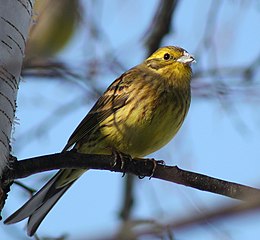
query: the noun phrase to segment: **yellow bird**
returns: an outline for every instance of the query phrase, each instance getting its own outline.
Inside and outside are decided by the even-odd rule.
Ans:
[[[191,63],[195,62],[195,58],[183,49],[178,47],[169,46],[160,48],[142,63],[136,66],[124,73],[112,83],[81,122],[69,139],[63,151],[73,148],[81,153],[96,154],[110,154],[115,151],[130,155],[132,158],[143,157],[158,150],[170,141],[181,127],[189,108],[191,99],[190,88],[190,83],[192,75]],[[62,169],[54,177],[18,210],[5,220],[6,225],[18,222],[28,217],[27,233],[31,236],[35,233],[41,222],[59,199],[67,190],[87,169]]]

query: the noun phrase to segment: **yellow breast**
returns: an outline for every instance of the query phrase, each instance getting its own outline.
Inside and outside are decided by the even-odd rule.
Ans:
[[[190,96],[186,94],[178,95],[171,93],[165,93],[165,95],[162,94],[150,102],[144,101],[139,101],[131,106],[131,109],[126,103],[126,106],[120,109],[114,114],[109,117],[103,124],[108,125],[102,128],[102,135],[107,136],[105,140],[107,145],[112,147],[124,153],[129,154],[133,157],[143,157],[159,149],[170,141],[181,127],[189,107],[190,101]]]

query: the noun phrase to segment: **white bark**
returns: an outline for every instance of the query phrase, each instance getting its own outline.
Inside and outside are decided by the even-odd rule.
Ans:
[[[14,121],[16,106],[16,97],[19,84],[22,62],[24,55],[25,44],[32,15],[32,7],[34,0],[0,0],[0,179],[2,175],[3,169],[8,166],[8,162],[10,149],[10,138]]]

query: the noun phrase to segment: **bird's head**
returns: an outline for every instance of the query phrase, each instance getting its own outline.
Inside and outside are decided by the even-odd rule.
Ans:
[[[159,49],[155,52],[148,58],[145,61],[145,63],[150,69],[167,78],[172,78],[177,79],[175,80],[181,79],[185,80],[186,79],[190,81],[192,72],[190,64],[196,62],[193,56],[188,53],[187,51],[182,48],[173,46],[166,46],[168,47],[163,47]]]

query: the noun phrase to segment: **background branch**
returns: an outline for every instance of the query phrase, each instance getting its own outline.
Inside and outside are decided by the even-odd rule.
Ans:
[[[164,0],[159,2],[156,10],[150,25],[146,33],[147,36],[145,40],[145,44],[147,52],[147,57],[159,48],[163,39],[170,31],[171,24],[173,20],[173,15],[175,11],[178,4],[178,0]],[[134,195],[134,190],[135,176],[131,175],[127,175],[125,179],[124,190],[123,189],[124,194],[123,198],[122,205],[119,216],[125,221],[129,220],[131,217],[131,213],[133,209],[135,200]]]
[[[179,0],[165,0],[159,2],[158,8],[151,23],[152,23],[148,31],[148,35],[145,42],[148,51],[148,55],[152,54],[155,50],[157,50],[160,45],[163,38],[165,36],[170,32],[171,23],[173,14],[176,9],[178,1]]]
[[[212,210],[206,211],[202,213],[190,216],[183,219],[174,220],[170,221],[165,224],[161,224],[155,223],[151,224],[147,228],[135,233],[135,237],[140,237],[146,235],[156,235],[160,234],[161,235],[170,229],[178,230],[182,230],[186,228],[190,228],[199,225],[205,225],[213,222],[220,221],[225,218],[231,218],[240,215],[256,211],[259,211],[260,207],[260,202],[259,198],[252,198],[245,202],[242,202],[219,208],[219,207]],[[110,238],[113,239],[115,238]]]

